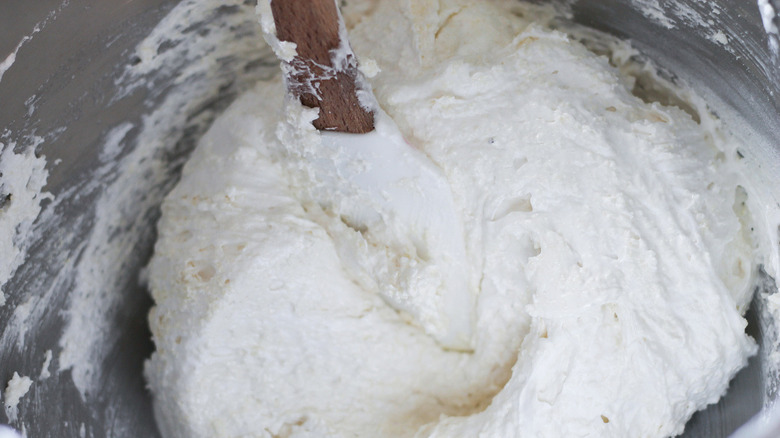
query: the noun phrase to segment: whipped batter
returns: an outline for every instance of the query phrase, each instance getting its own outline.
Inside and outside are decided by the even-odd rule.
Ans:
[[[472,352],[444,350],[413,317],[390,306],[380,293],[385,285],[366,280],[364,260],[382,260],[390,249],[364,237],[379,230],[361,230],[309,199],[315,183],[300,176],[308,164],[296,157],[294,139],[317,142],[316,112],[286,98],[281,79],[263,82],[237,100],[212,126],[186,166],[180,183],[166,198],[149,276],[155,303],[149,319],[157,349],[145,367],[160,427],[165,437],[261,436],[274,437],[451,437],[670,436],[680,433],[693,412],[719,400],[731,378],[757,350],[742,315],[750,299],[753,251],[733,140],[723,135],[707,113],[692,116],[676,107],[644,102],[630,93],[634,80],[563,32],[550,29],[553,16],[547,9],[510,1],[470,2],[456,0],[400,2],[388,1],[349,3],[344,12],[354,50],[375,75],[370,80],[378,101],[411,144],[422,151],[444,172],[458,206],[474,289]],[[437,263],[420,256],[419,279],[401,284],[412,297]]]
[[[12,422],[16,420],[18,412],[18,405],[21,399],[25,396],[32,386],[32,380],[26,376],[20,376],[18,372],[14,372],[13,377],[8,381],[3,394],[3,402],[7,418]]]

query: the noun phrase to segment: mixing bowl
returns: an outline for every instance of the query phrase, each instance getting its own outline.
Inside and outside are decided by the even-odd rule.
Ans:
[[[46,162],[47,178],[43,194],[34,194],[35,182],[43,184],[44,174],[33,172],[25,193],[6,193],[9,177],[0,175],[0,220],[11,204],[26,198],[41,208],[40,215],[34,208],[16,228],[4,230],[20,254],[5,255],[16,267],[3,287],[6,303],[0,309],[0,382],[7,382],[15,372],[33,379],[32,387],[18,405],[18,420],[10,423],[31,437],[158,437],[142,373],[143,363],[153,349],[145,317],[152,302],[144,287],[144,266],[151,254],[161,199],[173,185],[189,152],[217,114],[252,83],[274,76],[279,67],[261,40],[254,15],[254,0],[134,0],[123,2],[88,0],[4,0],[0,5],[0,142],[4,151],[0,164],[13,153],[24,158],[21,171]],[[687,83],[704,97],[746,147],[740,152],[753,168],[766,206],[780,201],[780,80],[776,4],[768,0],[669,1],[651,0],[571,0],[562,5],[574,21],[626,39],[657,64],[662,76]],[[734,379],[727,395],[716,405],[696,414],[686,427],[685,437],[726,437],[759,412],[769,413],[777,394],[780,364],[772,356],[779,344],[769,298],[776,290],[774,279],[762,273],[756,282],[748,329],[762,349]],[[759,436],[755,429],[742,429],[742,436]],[[10,420],[0,411],[0,423]]]

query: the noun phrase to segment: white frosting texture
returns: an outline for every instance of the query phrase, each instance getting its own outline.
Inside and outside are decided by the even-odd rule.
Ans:
[[[13,376],[7,383],[3,396],[3,403],[6,415],[10,422],[16,421],[18,410],[18,405],[22,397],[26,395],[32,385],[32,381],[29,377],[21,376],[16,372],[14,372]]]
[[[0,143],[0,307],[6,303],[5,286],[16,270],[26,259],[26,247],[20,242],[28,233],[42,209],[41,204],[45,199],[52,199],[51,195],[42,191],[48,177],[48,172],[45,168],[46,161],[44,157],[37,157],[34,152],[35,148],[43,139],[34,138],[32,144],[22,153],[14,153],[15,143],[7,144]]]
[[[145,366],[160,427],[165,437],[263,436],[268,437],[451,437],[670,436],[680,433],[693,412],[717,401],[757,347],[744,331],[743,311],[750,300],[753,248],[733,140],[722,134],[713,121],[698,123],[680,108],[645,102],[631,94],[633,80],[565,34],[549,28],[549,10],[512,1],[393,1],[361,2],[344,11],[355,53],[379,67],[371,81],[377,100],[412,145],[425,153],[445,174],[459,211],[469,266],[467,276],[475,281],[473,352],[444,351],[413,317],[388,305],[378,292],[393,276],[379,279],[365,270],[394,249],[366,240],[367,230],[357,230],[308,196],[316,188],[297,149],[316,146],[321,139],[310,123],[317,113],[285,98],[281,79],[264,82],[238,99],[210,128],[184,169],[182,179],[164,203],[149,281],[156,304],[149,317],[157,350]],[[412,281],[395,285],[411,295],[425,289],[426,269]]]
[[[18,432],[13,429],[9,427],[4,425],[0,425],[0,438],[19,438],[23,437]]]

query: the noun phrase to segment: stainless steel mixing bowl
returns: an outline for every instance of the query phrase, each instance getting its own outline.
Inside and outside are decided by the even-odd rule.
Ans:
[[[17,58],[0,80],[0,142],[19,151],[37,143],[36,152],[46,156],[50,173],[46,190],[54,195],[54,201],[45,201],[43,213],[25,239],[28,258],[4,287],[9,302],[0,309],[0,382],[7,382],[15,371],[36,377],[30,393],[20,402],[18,428],[24,428],[28,437],[158,437],[142,372],[143,362],[153,349],[145,317],[151,302],[138,277],[152,252],[160,200],[175,182],[188,153],[216,115],[252,82],[272,75],[278,67],[267,52],[237,56],[217,56],[213,75],[196,69],[204,53],[189,53],[171,58],[169,68],[144,71],[136,47],[179,2],[175,0],[100,1],[96,0],[5,0],[0,3],[0,63],[13,52]],[[575,21],[626,38],[658,64],[668,77],[685,80],[719,108],[731,109],[720,114],[746,144],[745,157],[763,166],[767,193],[780,200],[780,173],[773,173],[780,163],[780,63],[770,47],[778,36],[767,32],[777,14],[762,20],[756,0],[681,1],[635,0],[569,0]],[[695,415],[686,428],[685,437],[725,437],[775,399],[778,379],[760,353],[734,380],[728,393],[717,405]],[[69,309],[76,294],[84,294],[81,276],[84,272],[107,281],[86,297],[107,305],[80,322],[93,329],[102,346],[70,345],[92,350],[89,372],[77,372],[63,365],[61,335],[74,316]],[[198,9],[198,15],[187,16],[181,36],[199,38],[218,31],[237,42],[259,38],[252,14],[253,0],[228,2]],[[758,294],[748,315],[750,331],[765,351],[779,343],[763,299],[775,291],[774,280],[765,276],[756,285]],[[183,80],[199,85],[177,105],[181,113],[157,129],[162,142],[151,145],[142,136],[146,115],[170,99]],[[96,209],[114,202],[121,214],[116,223],[106,224],[96,220]],[[90,239],[121,243],[122,251],[96,253]],[[53,350],[52,377],[39,380],[44,352]],[[22,330],[15,322],[15,308],[26,302],[31,310]],[[151,152],[129,166],[115,166],[144,146]],[[177,49],[177,40],[160,43],[156,53]],[[87,380],[92,384],[86,392],[73,383]],[[759,0],[770,14],[773,3]],[[127,178],[126,172],[135,172],[137,179]],[[220,49],[203,45],[203,52]],[[114,142],[109,155],[104,145]]]

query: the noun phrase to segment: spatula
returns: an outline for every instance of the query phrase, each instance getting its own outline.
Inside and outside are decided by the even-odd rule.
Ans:
[[[393,120],[380,109],[367,83],[358,70],[357,60],[350,47],[340,13],[334,0],[263,0],[258,8],[268,37],[273,43],[293,42],[296,52],[290,53],[290,45],[275,44],[277,53],[282,60],[288,92],[306,106],[319,109],[319,117],[312,123],[321,133],[321,154],[311,159],[314,169],[315,199],[363,235],[368,244],[383,248],[388,256],[384,266],[372,270],[384,300],[397,309],[408,313],[444,348],[466,351],[471,349],[474,300],[465,249],[463,226],[448,182],[441,170],[423,153],[406,142]],[[271,13],[275,29],[269,26]]]

